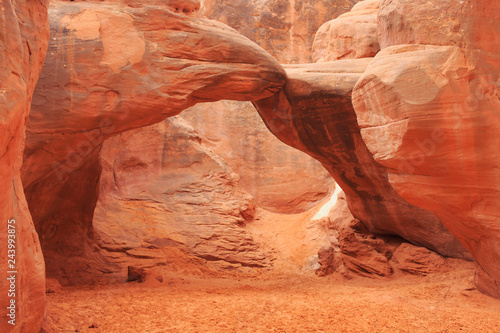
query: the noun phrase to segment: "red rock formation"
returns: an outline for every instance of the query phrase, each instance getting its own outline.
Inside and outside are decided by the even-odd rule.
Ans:
[[[261,46],[281,63],[306,63],[311,62],[311,48],[315,33],[322,24],[346,12],[360,0],[245,0],[202,0],[202,11],[210,18],[226,23]]]
[[[252,100],[270,96],[284,84],[284,73],[280,65],[261,48],[223,24],[208,20],[198,15],[192,1],[147,2],[123,1],[113,4],[92,1],[82,2],[55,2],[49,11],[52,35],[49,51],[33,101],[33,107],[28,126],[23,175],[25,191],[46,258],[49,276],[73,274],[82,278],[90,270],[107,265],[87,240],[92,238],[92,216],[97,199],[100,172],[99,151],[104,140],[120,132],[156,123],[197,103],[221,99]]]
[[[366,0],[360,2],[353,7],[350,12],[341,15],[337,18],[327,22],[320,27],[315,36],[312,48],[313,51],[312,58],[314,62],[323,62],[344,59],[351,59],[369,57],[373,57],[380,49],[377,31],[377,16],[380,0]]]
[[[331,63],[287,66],[287,73],[289,78],[284,90],[270,98],[254,102],[261,115],[269,128],[276,136],[286,143],[307,153],[320,161],[346,193],[349,208],[355,217],[359,219],[373,233],[398,235],[416,244],[422,245],[449,256],[463,257],[468,255],[465,250],[443,225],[435,215],[427,211],[407,203],[394,190],[388,181],[387,170],[374,161],[362,139],[354,110],[351,103],[351,91],[371,59],[335,61]]]
[[[248,102],[221,101],[214,103],[199,104],[187,110],[183,111],[182,115],[204,139],[204,144],[226,162],[234,173],[238,174],[238,184],[254,198],[257,206],[273,212],[288,214],[303,212],[313,207],[328,196],[334,187],[334,182],[332,178],[319,162],[307,155],[282,143],[268,130],[253,106]]]
[[[391,260],[399,270],[414,275],[424,276],[434,272],[444,271],[446,268],[446,259],[435,253],[425,248],[417,247],[407,243],[402,243],[393,254]]]
[[[26,119],[29,113],[32,95],[45,55],[48,39],[47,0],[37,1],[17,1],[5,0],[0,3],[0,62],[0,178],[2,182],[0,186],[0,286],[0,332],[39,332],[44,313],[45,296],[44,263],[37,235],[24,196],[20,175],[25,133]],[[8,230],[15,230],[15,253],[7,250],[14,250],[8,241],[14,239]],[[6,316],[14,313],[6,308],[11,305],[11,300],[15,300],[15,316]],[[10,275],[15,275],[15,288],[11,287]],[[7,322],[15,319],[15,326]],[[13,289],[16,297],[10,297]],[[16,270],[17,274],[7,273]]]
[[[249,103],[229,102],[225,101],[214,104],[196,105],[191,111],[184,111],[183,117],[191,123],[197,131],[211,141],[211,148],[226,161],[229,165],[240,177],[239,184],[254,197],[258,206],[274,212],[289,213],[297,213],[308,209],[325,198],[333,187],[331,177],[315,160],[304,154],[277,142],[262,124],[262,120],[255,113]],[[310,61],[312,38],[314,33],[321,23],[346,11],[359,0],[330,0],[264,1],[260,0],[248,1],[203,0],[201,9],[207,16],[228,24],[263,47],[282,63]]]
[[[173,12],[169,6],[147,5],[136,8],[119,4],[97,6],[91,3],[69,3],[55,1],[51,7],[50,13],[53,35],[49,49],[49,55],[34,98],[34,111],[30,118],[26,156],[27,170],[33,160],[44,160],[43,156],[54,155],[46,160],[61,163],[55,169],[51,162],[23,174],[27,186],[51,172],[56,172],[61,179],[71,169],[78,167],[95,148],[94,141],[98,142],[114,134],[132,128],[136,128],[163,120],[198,102],[222,99],[251,100],[269,96],[283,84],[283,74],[278,63],[264,51],[245,38],[220,23]],[[83,134],[77,135],[71,132],[71,128],[78,128]],[[62,142],[54,131],[67,137]],[[223,54],[223,62],[217,62]],[[202,68],[204,75],[199,75]]]
[[[394,272],[401,271],[416,275],[425,275],[438,271],[444,267],[445,259],[439,255],[425,248],[403,242],[402,238],[371,234],[361,222],[353,216],[349,210],[344,192],[339,192],[335,204],[326,218],[325,224],[327,228],[327,232],[330,236],[330,246],[323,247],[318,253],[318,262],[320,266],[316,273],[321,276],[337,272],[349,279],[355,276],[362,276],[372,278],[382,278],[392,276]]]
[[[342,261],[346,269],[344,275],[349,277],[353,274],[371,278],[380,277],[387,277],[392,275],[394,271],[389,262],[389,260],[399,242],[395,241],[396,245],[392,243],[369,234],[359,220],[353,220],[350,225],[340,230],[339,239],[339,245]]]
[[[255,211],[254,199],[239,187],[230,168],[202,142],[201,138],[187,122],[178,116],[155,125],[123,133],[106,141],[100,155],[102,170],[98,200],[94,214],[93,227],[98,244],[109,251],[120,252],[140,248],[160,248],[168,246],[182,247],[191,253],[208,260],[222,260],[247,266],[269,266],[269,258],[264,254],[244,227],[246,222],[253,220]]]
[[[500,198],[499,167],[500,99],[500,47],[498,43],[500,36],[500,2],[477,0],[467,2],[443,1],[384,0],[381,5],[379,21],[381,44],[384,48],[375,58],[354,89],[353,99],[363,138],[376,161],[387,167],[390,182],[399,194],[411,203],[434,212],[471,253],[476,262],[476,284],[479,290],[496,297],[500,297],[500,209],[498,203]]]
[[[464,15],[472,10],[471,1],[463,1],[437,0],[430,1],[422,0],[409,1],[407,0],[382,0],[378,17],[378,28],[379,40],[381,48],[385,48],[392,45],[409,44],[421,44],[444,45],[464,46],[466,30],[469,23]]]

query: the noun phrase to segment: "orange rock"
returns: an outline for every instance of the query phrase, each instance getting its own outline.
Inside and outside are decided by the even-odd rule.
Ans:
[[[45,301],[44,263],[37,235],[25,200],[20,174],[25,133],[26,119],[29,113],[32,95],[45,55],[48,39],[47,0],[32,2],[4,0],[0,4],[0,45],[0,118],[0,200],[0,307],[2,311],[0,317],[0,332],[39,332],[44,315]],[[11,300],[15,301],[15,313],[6,309],[12,305]],[[7,235],[16,235],[15,244],[7,242],[14,239]],[[15,248],[9,248],[8,244],[15,245]],[[10,234],[9,230],[16,231]],[[13,271],[18,273],[8,273]]]
[[[446,270],[446,260],[441,256],[425,248],[415,246],[407,243],[403,243],[397,248],[392,257],[391,260],[398,269],[410,274],[424,276],[433,273]]]
[[[210,18],[226,23],[261,46],[281,63],[306,63],[311,62],[311,48],[315,33],[322,24],[350,10],[352,6],[361,0],[234,0],[202,0],[202,11]]]
[[[182,118],[187,120],[202,137],[204,144],[226,162],[235,174],[239,177],[238,184],[254,198],[257,206],[273,212],[288,214],[303,212],[313,207],[326,198],[334,187],[334,182],[332,178],[319,162],[307,155],[282,143],[268,130],[253,106],[247,102],[222,101],[214,103],[200,104],[182,112]]]
[[[208,20],[198,13],[196,1],[124,1],[111,3],[95,1],[77,2],[54,1],[49,11],[52,31],[48,54],[33,100],[33,108],[29,119],[22,175],[26,194],[46,258],[48,276],[62,278],[61,283],[68,283],[70,278],[84,280],[104,265],[114,266],[100,255],[93,243],[92,218],[98,195],[100,172],[99,151],[105,139],[124,131],[157,123],[199,102],[214,101],[221,99],[254,100],[272,95],[284,84],[285,74],[280,65],[261,48],[222,23]]]
[[[61,181],[70,171],[79,167],[104,139],[128,129],[149,125],[179,113],[184,109],[197,103],[222,99],[253,100],[269,96],[284,84],[284,74],[280,65],[258,46],[221,23],[170,11],[172,7],[160,5],[145,5],[138,8],[122,5],[59,2],[52,3],[49,13],[53,30],[48,56],[35,95],[28,129],[24,168],[23,179],[27,188],[51,172]],[[65,140],[59,140],[64,134]],[[29,167],[36,163],[36,168]]]
[[[93,227],[98,244],[109,251],[123,251],[136,248],[182,247],[191,253],[208,260],[223,260],[248,266],[269,266],[269,259],[245,229],[245,223],[253,220],[255,208],[253,198],[239,187],[230,168],[201,142],[201,138],[186,121],[179,117],[174,117],[152,126],[126,132],[105,141],[100,157],[102,169],[100,182],[99,197],[94,214]]]
[[[318,262],[319,268],[315,272],[316,275],[321,276],[325,276],[330,275],[340,268],[342,264],[341,254],[334,247],[328,246],[323,246],[318,252]]]
[[[380,5],[380,9],[378,15],[378,29],[380,46],[383,48],[390,46],[404,44],[424,44],[458,46],[464,46],[466,41],[465,32],[470,29],[468,21],[464,15],[472,10],[472,1],[432,0],[434,1],[420,0],[383,0]],[[488,0],[485,2],[492,2]]]
[[[366,0],[358,3],[347,13],[341,15],[337,18],[327,22],[320,27],[316,33],[312,47],[313,52],[312,56],[313,62],[324,62],[345,59],[351,59],[369,57],[373,57],[380,49],[377,31],[377,16],[380,0]]]
[[[334,206],[328,215],[327,220],[328,233],[330,234],[330,239],[331,247],[325,251],[323,249],[318,252],[318,263],[322,266],[315,272],[321,276],[335,270],[347,278],[351,278],[356,275],[373,278],[386,277],[393,275],[393,268],[389,261],[397,247],[401,244],[402,239],[398,237],[384,236],[377,236],[369,232],[363,224],[350,213],[346,199],[345,193],[341,191],[338,195]]]
[[[341,242],[342,260],[346,268],[350,271],[358,275],[371,278],[382,277],[387,277],[393,275],[393,270],[389,263],[388,259],[384,254],[379,252],[370,244],[368,244],[359,239],[362,235],[350,232],[341,237]]]
[[[498,222],[500,193],[499,174],[500,158],[497,138],[500,132],[500,84],[500,48],[497,42],[500,35],[500,2],[480,0],[463,3],[464,10],[456,8],[460,3],[451,1],[441,1],[431,7],[421,5],[421,1],[383,1],[381,12],[392,10],[399,13],[399,8],[405,8],[406,15],[381,15],[381,26],[409,27],[413,29],[390,30],[383,33],[383,45],[404,44],[385,48],[376,56],[353,91],[353,101],[361,128],[362,136],[376,161],[387,167],[390,182],[398,193],[411,203],[434,212],[471,253],[476,262],[476,284],[479,290],[496,297],[500,297],[500,226]],[[408,43],[437,44],[433,45],[407,45]],[[414,15],[423,10],[427,15]]]
[[[57,279],[49,278],[45,280],[46,289],[46,293],[56,293],[62,290],[63,288]]]
[[[254,102],[270,130],[284,142],[307,153],[320,161],[330,173],[346,194],[349,208],[354,216],[361,221],[373,233],[399,235],[415,244],[422,245],[448,256],[468,257],[467,252],[456,239],[443,225],[433,213],[412,205],[401,198],[388,181],[387,170],[374,161],[362,139],[350,97],[352,89],[364,71],[371,59],[337,61],[329,63],[287,66],[288,82],[284,90],[270,98]]]

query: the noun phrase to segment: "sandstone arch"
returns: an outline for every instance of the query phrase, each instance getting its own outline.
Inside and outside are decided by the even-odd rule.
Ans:
[[[91,257],[90,261],[101,262],[106,260],[93,252],[92,220],[98,194],[98,185],[101,169],[98,155],[104,140],[118,133],[156,123],[197,103],[222,99],[253,100],[273,95],[284,83],[285,75],[280,65],[261,48],[223,24],[192,15],[198,5],[192,1],[170,1],[165,5],[152,2],[139,6],[129,6],[132,2],[125,1],[119,4],[95,6],[92,2],[78,3],[54,2],[49,11],[52,35],[47,58],[34,97],[33,108],[28,126],[23,172],[23,180],[28,201],[42,244],[50,273],[64,275],[64,270],[71,270],[76,279],[85,274],[87,262],[84,258]],[[181,5],[190,10],[174,10]]]
[[[125,0],[115,6],[91,7],[92,2],[56,4],[56,8],[67,6],[67,12],[53,12],[56,18],[53,54],[40,81],[28,132],[23,171],[24,187],[41,237],[48,241],[48,250],[56,252],[61,250],[86,251],[88,244],[84,236],[76,246],[64,238],[64,232],[74,232],[92,238],[90,226],[100,170],[97,154],[104,139],[116,134],[159,121],[197,102],[227,98],[253,101],[271,130],[285,142],[316,157],[333,173],[349,195],[350,207],[374,232],[399,234],[414,242],[452,256],[466,256],[466,253],[432,213],[408,204],[399,195],[436,212],[461,239],[478,261],[478,284],[482,291],[498,297],[497,235],[495,189],[483,200],[473,200],[471,226],[480,225],[479,232],[470,240],[463,236],[463,226],[454,229],[456,217],[469,214],[457,210],[451,218],[447,209],[418,195],[404,191],[401,181],[388,161],[376,155],[372,158],[378,147],[369,134],[360,130],[358,120],[367,128],[374,123],[356,113],[351,104],[351,91],[371,60],[360,60],[323,65],[292,66],[287,68],[289,79],[285,86],[285,74],[281,66],[258,47],[221,24],[196,17],[196,5],[179,12],[156,7],[155,0],[140,8]],[[34,39],[34,31],[43,30],[46,21],[43,14],[31,25],[23,25],[19,30],[14,11],[28,22],[28,10],[4,1],[5,17],[15,31],[10,42],[23,57],[5,56],[16,82],[5,80],[8,89],[20,94],[20,103],[14,106],[15,120],[6,126],[8,134],[2,162],[7,168],[4,175],[8,185],[1,212],[3,219],[17,213],[27,222],[22,230],[32,236],[22,259],[31,271],[24,271],[22,288],[31,288],[21,311],[34,304],[35,309],[41,310],[43,271],[40,251],[20,186],[20,153],[23,143],[23,123],[44,53],[44,39]],[[462,40],[479,76],[486,76],[495,68],[495,46],[488,40],[470,36]],[[479,101],[479,109],[492,113],[499,105],[494,93],[498,83],[496,71],[493,82],[471,80],[472,87],[486,90],[489,99]],[[26,317],[24,331],[35,331],[41,319],[41,311],[34,311],[32,317]],[[474,9],[480,18],[491,16],[483,1],[473,1]],[[329,113],[334,108],[342,113],[343,129],[339,128]],[[180,43],[178,48],[170,48],[160,43],[166,40]],[[365,83],[375,76],[364,76],[364,82],[376,97],[380,92]],[[85,89],[87,80],[100,83],[93,89]],[[404,46],[394,54],[403,54],[416,48]],[[32,8],[44,14],[46,2]],[[427,228],[446,237],[439,239],[431,236]],[[58,55],[59,46],[72,45]],[[36,109],[54,111],[50,117]],[[391,169],[391,176],[377,161]],[[145,20],[149,8],[156,11]],[[37,280],[26,278],[35,271]],[[424,46],[421,50],[428,51],[437,48]],[[471,19],[472,26],[484,24]],[[316,97],[315,105],[309,105],[312,97]],[[60,229],[52,223],[61,220]],[[158,75],[151,68],[170,76]],[[368,107],[369,112],[382,111]],[[133,86],[119,85],[126,81]],[[476,158],[483,165],[482,155]],[[78,51],[86,56],[77,58]],[[357,112],[362,108],[358,99]]]

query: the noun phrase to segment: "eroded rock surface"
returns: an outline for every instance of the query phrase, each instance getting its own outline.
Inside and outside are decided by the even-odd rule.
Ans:
[[[221,101],[214,103],[199,104],[183,112],[182,115],[204,139],[204,145],[222,158],[239,178],[238,184],[254,198],[257,206],[272,212],[287,214],[304,212],[326,199],[334,188],[334,183],[333,179],[319,162],[307,155],[282,143],[268,130],[253,106],[248,102]]]
[[[82,277],[90,269],[89,262],[99,263],[95,269],[109,265],[98,254],[93,244],[92,217],[97,200],[101,168],[98,154],[104,140],[118,133],[156,123],[197,103],[222,99],[253,100],[273,95],[284,83],[284,72],[280,65],[261,48],[223,24],[203,18],[190,3],[179,1],[185,8],[173,1],[166,3],[155,1],[125,1],[106,3],[96,1],[78,2],[53,1],[49,11],[52,35],[47,60],[42,71],[33,102],[33,110],[29,120],[23,170],[23,180],[26,194],[47,260],[48,275],[73,274]]]
[[[312,47],[313,52],[312,57],[313,62],[322,62],[333,61],[343,59],[352,59],[369,57],[373,57],[380,49],[377,30],[377,16],[379,9],[379,4],[381,0],[366,0],[358,3],[347,13],[341,15],[337,18],[327,22],[320,27],[316,33]]]
[[[382,278],[389,277],[398,272],[408,274],[422,276],[449,270],[450,266],[447,259],[436,253],[426,248],[413,245],[406,242],[400,237],[377,235],[370,233],[363,224],[349,212],[344,192],[339,192],[336,203],[326,218],[327,232],[330,236],[330,245],[322,248],[318,253],[318,262],[320,266],[315,273],[321,276],[337,272],[349,279],[359,275],[370,278]]]
[[[202,0],[202,10],[207,17],[226,23],[261,46],[280,62],[285,64],[294,63],[311,63],[311,48],[315,33],[322,24],[350,10],[359,0],[244,0]]]
[[[349,208],[354,216],[361,221],[371,233],[398,235],[415,244],[422,245],[448,256],[467,257],[467,252],[454,236],[450,233],[433,213],[407,203],[393,188],[388,180],[387,170],[375,161],[362,140],[360,130],[351,100],[351,91],[372,59],[338,61],[329,63],[287,66],[288,82],[284,89],[272,97],[254,103],[270,130],[279,138],[286,143],[309,154],[321,162],[345,192]]]
[[[424,276],[432,273],[446,270],[446,259],[439,255],[425,248],[417,247],[407,243],[402,243],[393,254],[391,259],[397,268],[404,272],[414,275]]]
[[[379,20],[380,41],[383,49],[374,59],[354,89],[353,100],[363,139],[376,161],[387,168],[390,182],[397,192],[409,202],[434,212],[471,253],[476,263],[476,284],[481,291],[500,298],[500,211],[498,203],[500,198],[499,168],[500,160],[498,139],[500,131],[500,80],[500,48],[497,41],[500,37],[500,4],[494,1],[478,0],[461,2],[449,1],[436,1],[384,0],[381,5]]]
[[[240,188],[234,174],[221,158],[207,148],[201,138],[185,120],[177,116],[155,125],[121,134],[106,141],[100,155],[102,170],[98,200],[93,219],[94,232],[99,245],[109,251],[120,252],[141,248],[161,248],[167,246],[181,247],[199,257],[209,260],[222,260],[247,266],[259,267],[268,266],[270,257],[265,255],[244,227],[246,223],[254,220],[255,204],[252,196]]]
[[[4,0],[0,4],[0,162],[0,255],[2,259],[0,265],[0,306],[2,310],[0,317],[0,331],[7,332],[37,333],[40,329],[45,307],[45,277],[44,263],[38,239],[26,202],[21,181],[20,172],[25,136],[26,120],[28,116],[33,92],[45,55],[48,39],[47,0],[37,1],[18,1]],[[15,300],[15,312],[8,309],[11,300]],[[13,290],[16,297],[9,297]],[[13,274],[16,278],[8,280]],[[15,270],[18,273],[8,273]]]
[[[450,45],[462,47],[467,43],[466,35],[470,33],[471,25],[471,21],[473,9],[479,2],[475,1],[461,1],[439,0],[428,1],[424,0],[417,0],[413,1],[405,0],[382,0],[378,16],[378,28],[379,40],[381,48],[385,48],[389,46],[404,44],[417,44]],[[491,3],[492,1],[485,0],[484,3]]]

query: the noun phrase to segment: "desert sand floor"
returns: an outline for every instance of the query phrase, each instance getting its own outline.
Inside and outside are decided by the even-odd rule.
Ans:
[[[337,276],[322,278],[311,275],[272,275],[268,273],[244,278],[235,276],[231,278],[170,277],[161,284],[152,280],[143,284],[134,283],[93,287],[68,287],[54,294],[48,294],[47,325],[49,332],[101,332],[105,333],[150,332],[483,332],[500,332],[500,301],[485,296],[474,288],[472,278],[473,272],[471,263],[461,263],[450,272],[421,277],[401,275],[387,280],[377,280],[362,278],[347,280]]]

